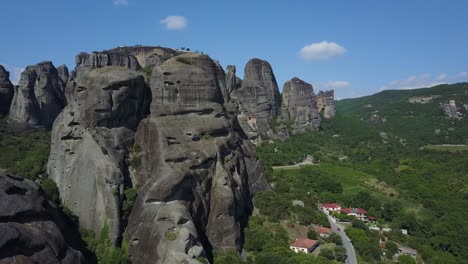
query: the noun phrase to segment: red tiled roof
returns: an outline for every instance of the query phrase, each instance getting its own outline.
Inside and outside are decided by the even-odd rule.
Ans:
[[[329,203],[331,204],[322,204],[322,207],[325,208],[335,208],[342,207],[338,204],[334,203]]]
[[[294,242],[289,246],[301,248],[305,248],[309,249],[314,247],[318,242],[317,240],[313,240],[304,238],[297,238],[295,242]]]
[[[360,208],[343,208],[342,211],[343,212],[347,214],[353,213],[356,214],[366,214],[366,211],[364,209]]]
[[[372,216],[368,216],[368,219],[373,221],[377,220],[377,217]]]
[[[315,230],[317,233],[322,234],[331,234],[331,230],[330,228],[322,227],[316,227]]]

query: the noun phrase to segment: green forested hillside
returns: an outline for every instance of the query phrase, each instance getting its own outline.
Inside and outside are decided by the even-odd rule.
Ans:
[[[380,226],[409,229],[409,236],[393,233],[387,235],[393,241],[416,248],[426,263],[468,263],[468,211],[468,153],[465,146],[450,147],[450,145],[438,146],[436,144],[449,144],[466,145],[468,138],[468,120],[466,116],[459,120],[448,119],[439,105],[453,98],[459,105],[468,104],[467,83],[451,85],[442,85],[426,89],[398,91],[384,91],[375,95],[354,99],[337,101],[337,116],[329,120],[323,120],[322,130],[295,136],[284,142],[265,143],[258,148],[259,156],[267,167],[269,179],[274,183],[285,182],[294,187],[293,193],[314,192],[320,202],[338,202],[346,206],[359,206],[378,217]],[[378,239],[358,246],[361,260],[365,263],[381,263],[375,251]],[[292,169],[270,168],[274,166],[289,165],[302,161],[308,154],[320,162],[316,165]],[[430,104],[413,104],[408,102],[408,98],[423,95],[439,95]],[[334,191],[317,188],[317,183],[337,181],[342,185],[342,191]]]

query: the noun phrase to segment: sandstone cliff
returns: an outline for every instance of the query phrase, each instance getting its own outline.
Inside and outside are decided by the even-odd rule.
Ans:
[[[105,67],[97,69],[85,69],[76,80],[77,89],[74,95],[74,99],[61,113],[54,124],[52,131],[52,143],[47,170],[50,176],[57,184],[61,194],[62,201],[73,213],[79,217],[81,226],[99,233],[104,224],[108,224],[110,228],[111,240],[115,242],[121,237],[121,206],[123,198],[124,181],[128,178],[126,159],[134,138],[134,130],[146,113],[149,100],[149,91],[142,75],[134,71],[119,67]]]
[[[10,112],[9,111],[14,94],[14,87],[10,80],[9,79],[9,73],[1,64],[0,66],[0,115],[6,115]]]
[[[334,97],[334,92],[335,91],[332,90],[328,91],[320,91],[317,96],[317,108],[319,112],[323,113],[324,118],[330,118],[334,117],[336,113]]]
[[[21,130],[40,128],[50,129],[55,119],[66,104],[66,100],[63,92],[65,85],[59,76],[57,70],[51,62],[47,61],[32,66],[28,66],[24,72],[22,72],[18,87],[15,92],[11,106],[8,121],[8,129]]]
[[[69,229],[65,224],[65,220],[58,210],[44,198],[42,191],[36,183],[22,178],[6,175],[0,175],[0,263],[10,264],[17,263],[51,263],[73,264],[86,263],[83,254],[79,251],[71,246],[74,243],[67,234]]]
[[[269,188],[261,165],[256,156],[254,147],[247,139],[236,121],[234,106],[228,103],[229,95],[226,76],[221,66],[205,55],[190,53],[177,54],[164,48],[158,48],[166,53],[147,56],[145,67],[154,67],[149,74],[145,71],[135,72],[126,63],[110,66],[96,64],[78,63],[68,82],[66,93],[71,100],[58,117],[52,129],[52,143],[47,170],[50,176],[57,184],[62,195],[62,201],[80,220],[82,227],[94,230],[97,234],[105,224],[109,224],[112,242],[118,244],[125,228],[122,223],[123,188],[133,187],[138,189],[138,198],[129,220],[125,236],[130,243],[129,252],[133,263],[179,263],[183,261],[198,263],[194,258],[199,256],[210,255],[213,249],[231,249],[240,251],[242,247],[242,231],[253,208],[251,199],[254,192]]]
[[[241,230],[252,210],[251,194],[255,191],[269,188],[252,145],[240,136],[235,118],[228,115],[223,104],[223,92],[219,80],[226,78],[214,63],[207,55],[183,54],[169,60],[154,68],[150,81],[152,100],[149,117],[141,122],[137,131],[134,154],[142,161],[140,167],[136,168],[132,176],[133,181],[139,188],[138,200],[131,215],[126,235],[130,243],[129,251],[133,263],[147,263],[156,259],[158,263],[180,263],[184,260],[193,263],[192,258],[202,255],[204,250],[209,255],[212,248],[240,250],[242,245],[242,234]]]
[[[279,115],[280,105],[280,94],[272,68],[268,62],[260,59],[252,59],[246,64],[245,68],[244,79],[240,88],[232,92],[230,96],[232,101],[239,105],[238,121],[244,131],[249,138],[254,141],[259,141],[262,137],[266,137],[271,129],[273,119]]]
[[[317,103],[315,94],[314,94],[312,85],[307,83],[300,79],[295,77],[285,83],[283,87],[282,114],[282,118],[292,122],[291,127],[293,134],[302,133],[308,130],[317,130],[320,126],[320,116],[316,105]]]

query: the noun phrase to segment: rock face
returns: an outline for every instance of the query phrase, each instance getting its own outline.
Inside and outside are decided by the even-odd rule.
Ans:
[[[324,119],[325,118],[331,118],[335,116],[336,112],[334,98],[334,92],[335,91],[332,90],[328,91],[320,91],[317,96],[317,108],[319,112],[323,112]]]
[[[88,53],[83,52],[77,55],[76,58],[77,69],[83,68],[98,68],[108,66],[118,66],[127,68],[136,71],[147,66],[154,65],[158,65],[170,58],[178,54],[178,52],[172,49],[160,47],[140,46],[133,46],[131,47],[121,47],[105,51]]]
[[[251,59],[245,67],[244,79],[241,88],[234,91],[230,95],[232,100],[239,105],[238,121],[244,131],[250,139],[255,141],[259,137],[266,137],[271,128],[273,119],[279,115],[280,105],[280,96],[278,86],[270,64],[266,61],[258,59]]]
[[[64,107],[66,103],[65,97],[63,92],[65,85],[59,76],[57,70],[51,62],[47,61],[33,66],[28,66],[22,74],[11,105],[8,123],[8,128],[16,130],[24,130],[38,128],[50,129],[55,119]]]
[[[211,248],[240,250],[242,245],[242,234],[241,230],[252,210],[251,196],[253,192],[269,188],[252,144],[241,137],[234,118],[227,113],[223,104],[223,88],[219,80],[226,78],[212,60],[204,55],[184,54],[173,58],[154,68],[150,80],[152,99],[149,116],[140,123],[136,135],[133,156],[142,162],[132,170],[132,181],[139,190],[139,195],[131,215],[125,237],[130,241],[129,252],[133,263],[199,263],[192,258],[205,254],[211,254]]]
[[[62,65],[57,68],[57,70],[58,74],[62,81],[65,86],[68,82],[69,76],[69,71],[66,65]]]
[[[59,263],[66,264],[87,263],[82,253],[71,246],[73,242],[67,234],[65,222],[60,212],[44,198],[42,191],[39,186],[32,181],[17,177],[4,175],[0,175],[0,263]]]
[[[134,131],[140,121],[146,114],[149,103],[149,90],[142,75],[134,71],[119,67],[105,67],[97,69],[84,69],[76,80],[76,89],[72,100],[57,118],[52,130],[52,142],[47,171],[50,176],[57,184],[61,194],[62,201],[80,220],[80,225],[85,228],[93,230],[98,234],[104,225],[108,224],[110,228],[111,241],[117,242],[121,234],[121,208],[123,197],[124,184],[128,177],[128,170],[126,161],[134,136]]]
[[[14,94],[14,87],[12,83],[10,82],[9,77],[9,73],[1,64],[0,66],[0,115],[6,115],[10,112],[9,111]]]
[[[284,84],[283,89],[282,113],[282,118],[293,122],[292,131],[294,134],[298,133],[302,133],[308,130],[317,130],[320,126],[320,116],[316,105],[317,103],[315,94],[314,94],[312,85],[307,83],[300,79],[295,77]]]

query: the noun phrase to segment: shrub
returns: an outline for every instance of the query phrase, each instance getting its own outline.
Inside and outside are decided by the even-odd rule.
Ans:
[[[51,201],[56,205],[58,206],[60,203],[60,198],[59,191],[57,186],[53,180],[49,178],[43,178],[41,182],[41,186],[42,188],[45,192],[50,201]]]

